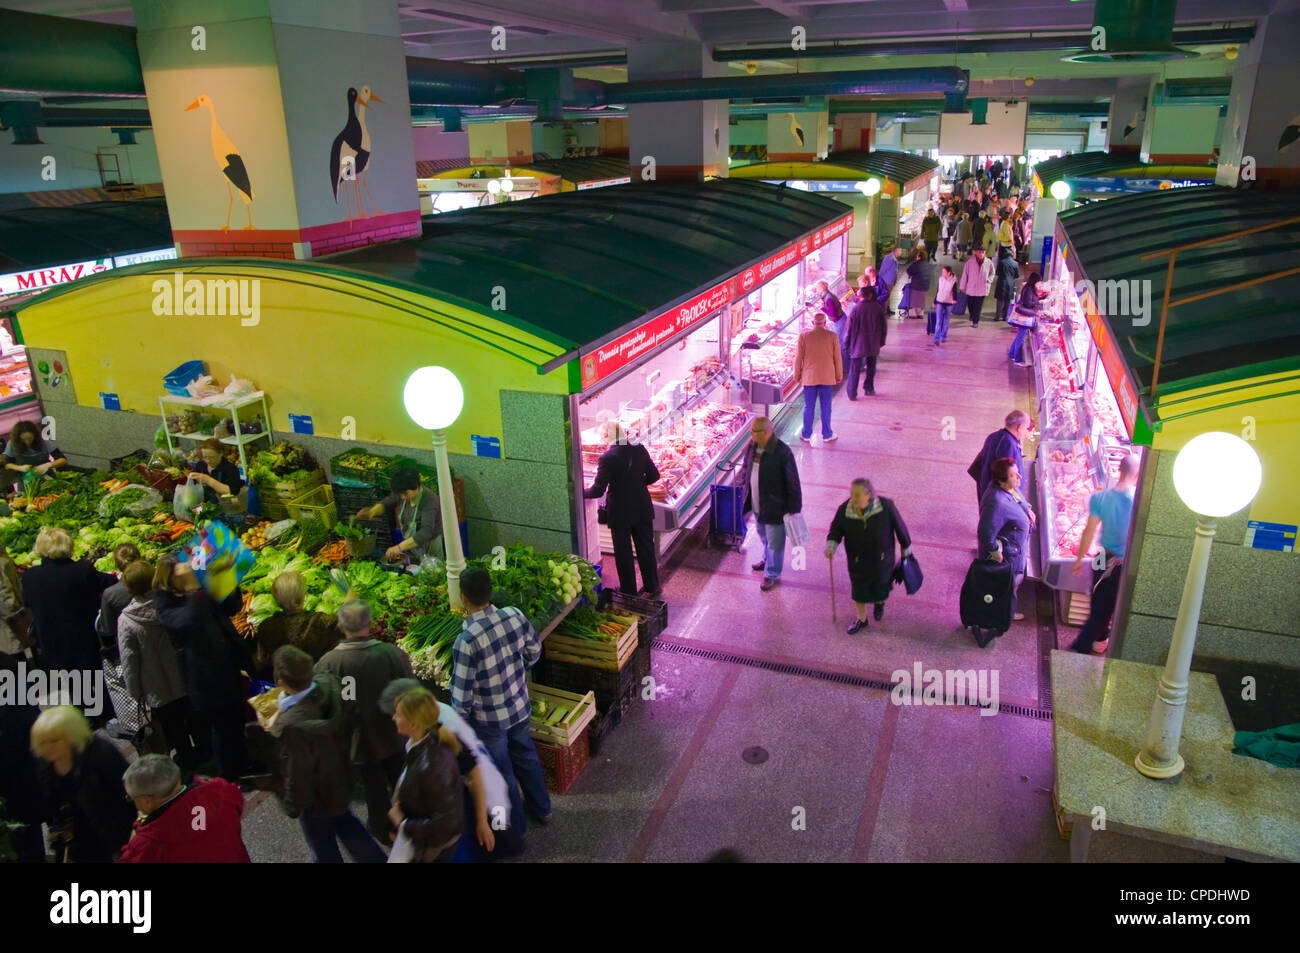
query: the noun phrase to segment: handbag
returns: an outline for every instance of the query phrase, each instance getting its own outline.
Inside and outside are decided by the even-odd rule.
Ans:
[[[1017,304],[1008,314],[1006,322],[1018,328],[1032,329],[1037,324],[1038,316],[1037,312],[1031,311]]]
[[[140,726],[131,736],[131,743],[139,755],[150,754],[158,754],[167,755],[170,751],[170,747],[162,732],[154,723],[151,710],[142,703],[138,703],[137,708],[138,721]]]
[[[894,577],[894,582],[903,584],[908,595],[913,595],[920,589],[923,581],[923,574],[918,562],[914,556],[910,554],[902,558],[895,570]]]

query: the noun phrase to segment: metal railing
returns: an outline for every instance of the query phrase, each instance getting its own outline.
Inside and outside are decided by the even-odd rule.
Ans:
[[[1139,256],[1140,262],[1169,256],[1150,394],[1150,405],[1154,412],[1157,401],[1159,376],[1169,309],[1175,307],[1300,273],[1300,267],[1292,268],[1218,288],[1214,290],[1181,298],[1175,301],[1170,300],[1176,259],[1179,252],[1208,246],[1244,236],[1274,229],[1288,225],[1300,223],[1300,216],[1294,216],[1264,225],[1227,234]]]

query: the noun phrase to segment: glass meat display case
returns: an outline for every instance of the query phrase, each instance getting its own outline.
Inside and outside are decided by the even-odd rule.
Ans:
[[[708,488],[743,444],[751,418],[740,383],[719,358],[721,316],[705,321],[676,346],[651,359],[580,403],[579,418],[583,479],[588,487],[595,479],[599,458],[611,446],[608,422],[621,424],[627,440],[644,444],[660,473],[660,480],[649,487],[655,511],[655,530],[668,531],[686,527],[702,503],[708,503]],[[602,551],[610,551],[604,526],[593,532],[601,537]],[[587,508],[590,534],[595,523],[595,500]]]

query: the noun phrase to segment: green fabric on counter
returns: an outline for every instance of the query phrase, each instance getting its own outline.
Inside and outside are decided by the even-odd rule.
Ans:
[[[1254,757],[1284,768],[1300,768],[1300,722],[1258,732],[1236,732],[1234,736],[1234,746],[1233,753]]]

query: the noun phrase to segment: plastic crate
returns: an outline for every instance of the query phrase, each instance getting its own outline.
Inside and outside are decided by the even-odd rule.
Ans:
[[[301,523],[308,520],[321,520],[329,531],[338,523],[337,511],[331,486],[322,484],[287,505],[288,517]]]
[[[387,457],[373,453],[361,447],[355,447],[331,458],[329,468],[332,480],[337,481],[342,479],[375,486],[382,495],[387,495],[393,473],[404,466],[413,466],[416,462],[406,457]],[[387,461],[383,467],[372,470],[357,469],[340,463],[351,453],[362,453]]]
[[[287,504],[291,503],[310,490],[314,489],[324,483],[324,471],[315,470],[292,481],[278,479],[258,483],[258,489],[263,502]]]
[[[132,457],[139,457],[148,462],[157,450],[142,449],[138,449],[127,454],[109,460],[107,466],[107,470],[115,472],[122,469],[125,461]]]
[[[206,364],[198,359],[184,363],[163,377],[165,393],[175,396],[189,396],[188,385],[206,373]]]
[[[538,742],[533,743],[542,766],[544,777],[548,790],[554,794],[561,795],[566,794],[590,760],[589,736],[590,726],[586,726],[572,745],[564,747]]]
[[[597,710],[604,714],[616,710],[615,723],[634,701],[641,682],[650,672],[651,653],[648,645],[638,648],[624,667],[618,672],[544,658],[532,678],[551,687],[581,694],[589,691],[595,694]]]
[[[610,603],[617,613],[635,615],[640,619],[638,631],[641,646],[646,647],[666,630],[667,623],[667,603],[645,597],[627,595],[617,590],[611,590]]]

